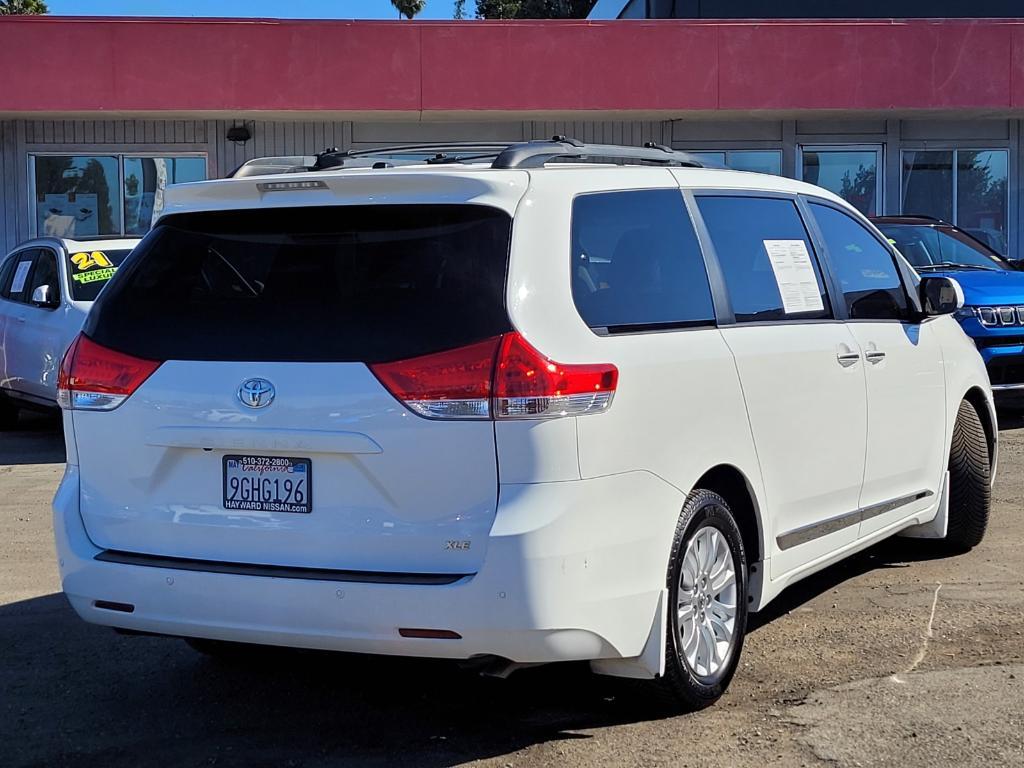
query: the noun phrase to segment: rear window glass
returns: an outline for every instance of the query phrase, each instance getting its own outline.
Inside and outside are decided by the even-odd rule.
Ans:
[[[468,205],[373,205],[194,213],[167,217],[136,248],[135,254],[98,300],[86,323],[86,332],[99,343],[133,355],[155,359],[253,361],[392,361],[457,347],[496,335],[511,329],[503,301],[512,218],[496,208]]]
[[[676,190],[643,190],[588,194],[577,197],[573,203],[571,264],[573,297],[580,315],[592,329],[623,332],[714,324],[714,313],[709,283],[700,247],[680,192]]]
[[[130,252],[130,250],[85,250],[69,252],[67,265],[72,298],[77,301],[94,301],[101,290],[111,278]]]

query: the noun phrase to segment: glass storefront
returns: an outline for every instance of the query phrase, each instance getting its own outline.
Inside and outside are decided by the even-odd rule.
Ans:
[[[122,224],[119,191],[119,158],[115,156],[40,156],[35,158],[35,218],[37,235],[60,237],[84,237],[122,233]]]
[[[124,164],[124,232],[129,235],[144,235],[163,211],[164,203],[164,191],[168,185],[206,179],[206,159],[202,157],[131,157],[123,157]]]
[[[782,152],[778,150],[728,150],[724,151],[694,151],[689,153],[698,159],[727,167],[734,170],[780,175],[782,171]]]
[[[958,149],[954,150],[905,150],[902,154],[902,213],[935,216],[961,227],[1000,253],[1008,254],[1008,151],[1004,149]]]
[[[32,157],[34,175],[33,218],[37,234],[58,237],[139,236],[146,233],[163,209],[165,188],[171,184],[206,179],[206,156],[193,155],[136,156],[130,155],[36,155]]]
[[[801,146],[799,176],[804,181],[828,189],[851,204],[866,215],[878,215],[881,211],[881,177],[879,171],[882,159],[882,148],[878,146],[850,147],[843,146],[825,147],[811,147]]]

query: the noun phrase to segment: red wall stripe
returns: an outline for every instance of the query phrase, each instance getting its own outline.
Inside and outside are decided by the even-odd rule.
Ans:
[[[1014,20],[702,22],[669,21],[605,22],[382,22],[207,19],[93,19],[52,17],[0,17],[0,72],[7,73],[0,91],[0,112],[279,111],[400,112],[530,111],[534,112],[641,111],[664,113],[724,110],[1024,110],[1024,24]]]

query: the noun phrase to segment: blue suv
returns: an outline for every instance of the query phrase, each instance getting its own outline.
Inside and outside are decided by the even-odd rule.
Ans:
[[[970,234],[941,220],[923,216],[888,216],[874,218],[873,222],[921,275],[940,275],[954,277],[964,289],[965,305],[956,315],[965,331],[975,341],[986,364],[995,394],[1002,403],[1011,399],[1024,404],[1024,271]]]

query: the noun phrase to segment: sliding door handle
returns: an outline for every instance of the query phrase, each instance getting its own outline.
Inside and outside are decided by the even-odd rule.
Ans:
[[[885,359],[886,353],[877,349],[873,349],[866,352],[865,356],[868,361],[873,364],[877,364]]]

